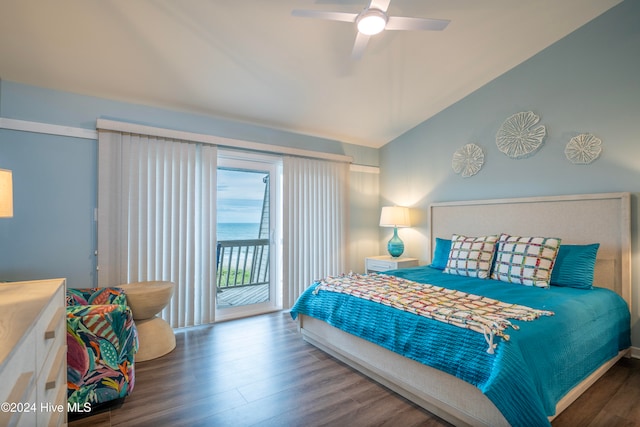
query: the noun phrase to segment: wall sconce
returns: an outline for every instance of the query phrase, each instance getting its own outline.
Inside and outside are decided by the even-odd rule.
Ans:
[[[380,227],[394,227],[394,232],[393,236],[389,241],[387,247],[389,254],[393,257],[399,257],[404,251],[404,244],[398,236],[397,231],[398,227],[410,227],[410,217],[409,208],[397,206],[382,207],[380,222]]]
[[[0,169],[0,217],[13,217],[13,194],[12,175],[12,171],[3,169]]]

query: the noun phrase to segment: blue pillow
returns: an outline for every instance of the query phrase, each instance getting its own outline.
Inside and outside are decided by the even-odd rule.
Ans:
[[[444,270],[446,268],[448,260],[451,247],[451,240],[449,239],[436,238],[435,251],[434,249],[432,263],[429,265],[432,267],[440,270]]]
[[[594,276],[594,271],[597,252],[599,248],[599,243],[583,245],[561,245],[558,252],[551,276],[551,285],[577,288],[584,289],[591,289],[593,284]]]

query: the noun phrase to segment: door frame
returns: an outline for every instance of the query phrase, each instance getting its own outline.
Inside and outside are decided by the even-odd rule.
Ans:
[[[282,286],[282,158],[277,156],[234,150],[228,150],[218,149],[218,157],[217,168],[225,168],[252,171],[263,171],[269,174],[269,231],[269,301],[265,302],[235,307],[225,307],[219,308],[215,303],[215,321],[223,321],[281,310],[283,305]]]

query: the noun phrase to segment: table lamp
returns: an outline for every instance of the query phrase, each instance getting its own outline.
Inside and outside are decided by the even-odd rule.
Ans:
[[[12,175],[12,171],[3,169],[0,169],[0,217],[8,218],[9,217],[13,217],[13,194]]]
[[[397,206],[388,206],[382,208],[380,220],[380,227],[394,227],[394,232],[393,236],[389,241],[387,247],[389,254],[393,257],[399,257],[404,251],[404,244],[398,236],[397,231],[397,227],[409,227],[410,223],[409,208]]]

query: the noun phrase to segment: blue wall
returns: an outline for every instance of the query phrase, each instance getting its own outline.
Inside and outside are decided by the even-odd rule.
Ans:
[[[0,167],[13,170],[14,196],[14,218],[0,218],[0,281],[31,280],[58,277],[69,278],[69,283],[79,287],[94,284],[95,262],[95,229],[93,218],[96,201],[96,141],[4,130],[0,131]]]
[[[56,277],[66,277],[71,288],[96,285],[95,267],[96,233],[94,213],[97,203],[97,140],[55,136],[29,132],[0,129],[0,168],[12,169],[14,182],[14,218],[0,218],[0,281],[29,280]],[[355,163],[378,166],[378,150],[343,143],[336,141],[286,132],[222,119],[62,92],[0,80],[0,117],[95,130],[97,118],[106,118],[217,136],[352,156]]]
[[[627,191],[632,193],[633,299],[633,344],[640,348],[640,323],[638,312],[640,305],[640,253],[638,241],[638,222],[640,182],[640,27],[640,2],[627,0],[548,48],[382,148],[380,154],[381,175],[380,182],[382,201],[414,206],[425,212],[430,202],[441,201]],[[505,119],[514,113],[530,110],[541,116],[541,123],[548,129],[545,145],[534,156],[521,160],[513,160],[501,153],[495,143],[495,135]],[[564,149],[570,138],[581,133],[592,133],[603,141],[603,153],[592,165],[574,165],[565,158]],[[463,178],[452,171],[451,162],[453,153],[468,142],[481,146],[485,155],[485,164],[478,174],[469,178]],[[428,261],[426,217],[422,216],[415,230],[407,230],[409,256],[419,256],[423,262]]]

